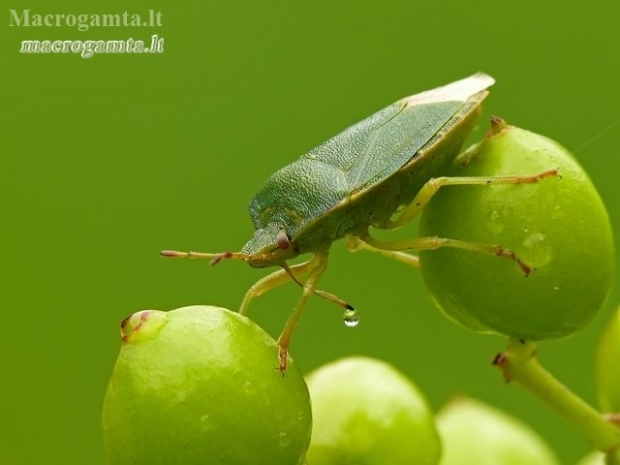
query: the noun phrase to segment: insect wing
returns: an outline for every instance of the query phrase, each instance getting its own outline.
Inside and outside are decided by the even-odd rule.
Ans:
[[[416,155],[444,126],[449,125],[454,118],[461,114],[464,106],[479,105],[480,99],[471,99],[476,95],[492,85],[495,81],[490,76],[479,73],[462,80],[408,97],[374,114],[317,147],[302,157],[319,161],[337,168],[343,172],[350,193],[370,188],[396,172]]]

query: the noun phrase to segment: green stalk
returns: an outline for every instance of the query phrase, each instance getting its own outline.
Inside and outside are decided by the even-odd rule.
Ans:
[[[535,344],[510,338],[507,350],[496,357],[494,364],[500,368],[506,381],[513,381],[519,384],[532,393],[559,414],[583,434],[594,447],[608,455],[608,463],[613,464],[618,463],[618,453],[620,453],[620,429],[606,420],[604,416],[571,391],[548,372],[545,368],[541,366],[536,356],[537,348]]]

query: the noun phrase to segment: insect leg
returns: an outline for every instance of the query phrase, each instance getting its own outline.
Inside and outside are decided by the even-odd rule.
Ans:
[[[526,184],[535,183],[547,177],[559,176],[558,169],[550,169],[540,173],[532,175],[497,176],[493,177],[439,177],[430,179],[420,190],[416,195],[413,200],[404,210],[399,217],[394,220],[388,220],[385,224],[381,225],[381,229],[396,229],[406,224],[419,214],[441,187],[455,185],[488,185],[511,184]]]
[[[295,328],[308,301],[317,289],[318,283],[326,268],[327,262],[327,251],[319,251],[308,262],[310,267],[309,276],[303,286],[303,292],[277,341],[279,348],[279,369],[283,374],[286,369],[288,361],[288,349],[290,345],[290,341]]]
[[[415,267],[419,267],[419,258],[416,256],[405,252],[380,249],[372,246],[368,243],[363,241],[357,236],[349,236],[347,239],[347,248],[352,252],[356,252],[363,249],[371,251]]]
[[[246,293],[239,309],[239,313],[244,315],[247,314],[250,303],[255,297],[258,297],[271,290],[293,279],[295,275],[292,274],[305,275],[312,266],[312,259],[307,261],[293,266],[289,268],[290,272],[284,268],[274,272],[264,277],[251,286],[250,288]]]
[[[256,282],[246,293],[239,310],[239,314],[247,315],[249,306],[252,300],[277,287],[291,280],[303,288],[304,284],[297,277],[307,274],[311,264],[311,260],[290,267],[285,263],[281,266],[284,268],[268,275]],[[355,310],[352,305],[333,294],[316,288],[315,295],[320,297],[348,310]]]
[[[355,310],[353,306],[347,302],[341,299],[335,295],[325,291],[318,289],[316,289],[314,294],[324,299],[348,310]],[[304,284],[296,277],[289,266],[285,262],[282,266],[284,270],[288,273],[292,280],[301,287],[303,288]]]
[[[514,261],[520,268],[527,277],[533,270],[517,256],[513,251],[504,248],[498,245],[489,245],[446,238],[434,237],[422,237],[405,240],[382,242],[375,239],[368,235],[360,239],[372,247],[377,249],[389,251],[418,250],[431,250],[446,247],[456,248],[484,253],[509,259]]]

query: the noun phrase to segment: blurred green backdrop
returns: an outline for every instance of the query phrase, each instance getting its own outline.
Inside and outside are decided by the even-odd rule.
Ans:
[[[481,69],[498,80],[486,104],[484,118],[496,113],[513,123],[552,137],[574,150],[605,198],[616,232],[620,225],[618,186],[620,133],[617,84],[620,61],[617,38],[620,3],[614,0],[583,2],[502,2],[487,0],[439,2],[393,1],[364,4],[356,1],[175,3],[171,1],[101,2],[95,6],[75,1],[5,1],[0,48],[0,133],[2,269],[0,348],[3,357],[0,387],[0,464],[104,464],[100,425],[101,400],[119,347],[118,324],[126,315],[145,308],[169,309],[198,302],[236,308],[247,288],[264,273],[238,263],[224,263],[214,269],[203,262],[159,259],[162,247],[220,252],[241,247],[253,231],[246,209],[251,196],[269,174],[340,130],[401,97],[464,77]],[[363,311],[363,323],[353,330],[343,327],[340,310],[313,298],[293,341],[292,354],[306,371],[345,354],[365,354],[386,359],[413,378],[426,393],[435,409],[456,393],[471,395],[503,408],[535,427],[556,449],[565,463],[572,463],[589,449],[584,440],[516,386],[505,385],[489,361],[505,345],[500,337],[474,335],[453,325],[433,307],[417,271],[370,254],[350,254],[338,243],[322,286],[351,301]],[[620,298],[617,285],[602,313],[585,331],[565,340],[541,344],[541,358],[553,372],[587,400],[595,402],[591,363],[596,337]],[[98,55],[86,60],[76,55],[22,55],[18,51],[22,39],[147,39],[155,32],[166,40],[162,55]],[[162,27],[125,28],[9,27],[9,9],[65,14],[162,11]],[[254,302],[251,315],[276,336],[300,292],[289,285]]]

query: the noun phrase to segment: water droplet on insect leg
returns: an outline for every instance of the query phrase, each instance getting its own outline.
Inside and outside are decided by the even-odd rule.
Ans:
[[[343,318],[344,324],[348,327],[354,327],[358,325],[360,320],[360,317],[357,310],[346,310],[344,313]]]

